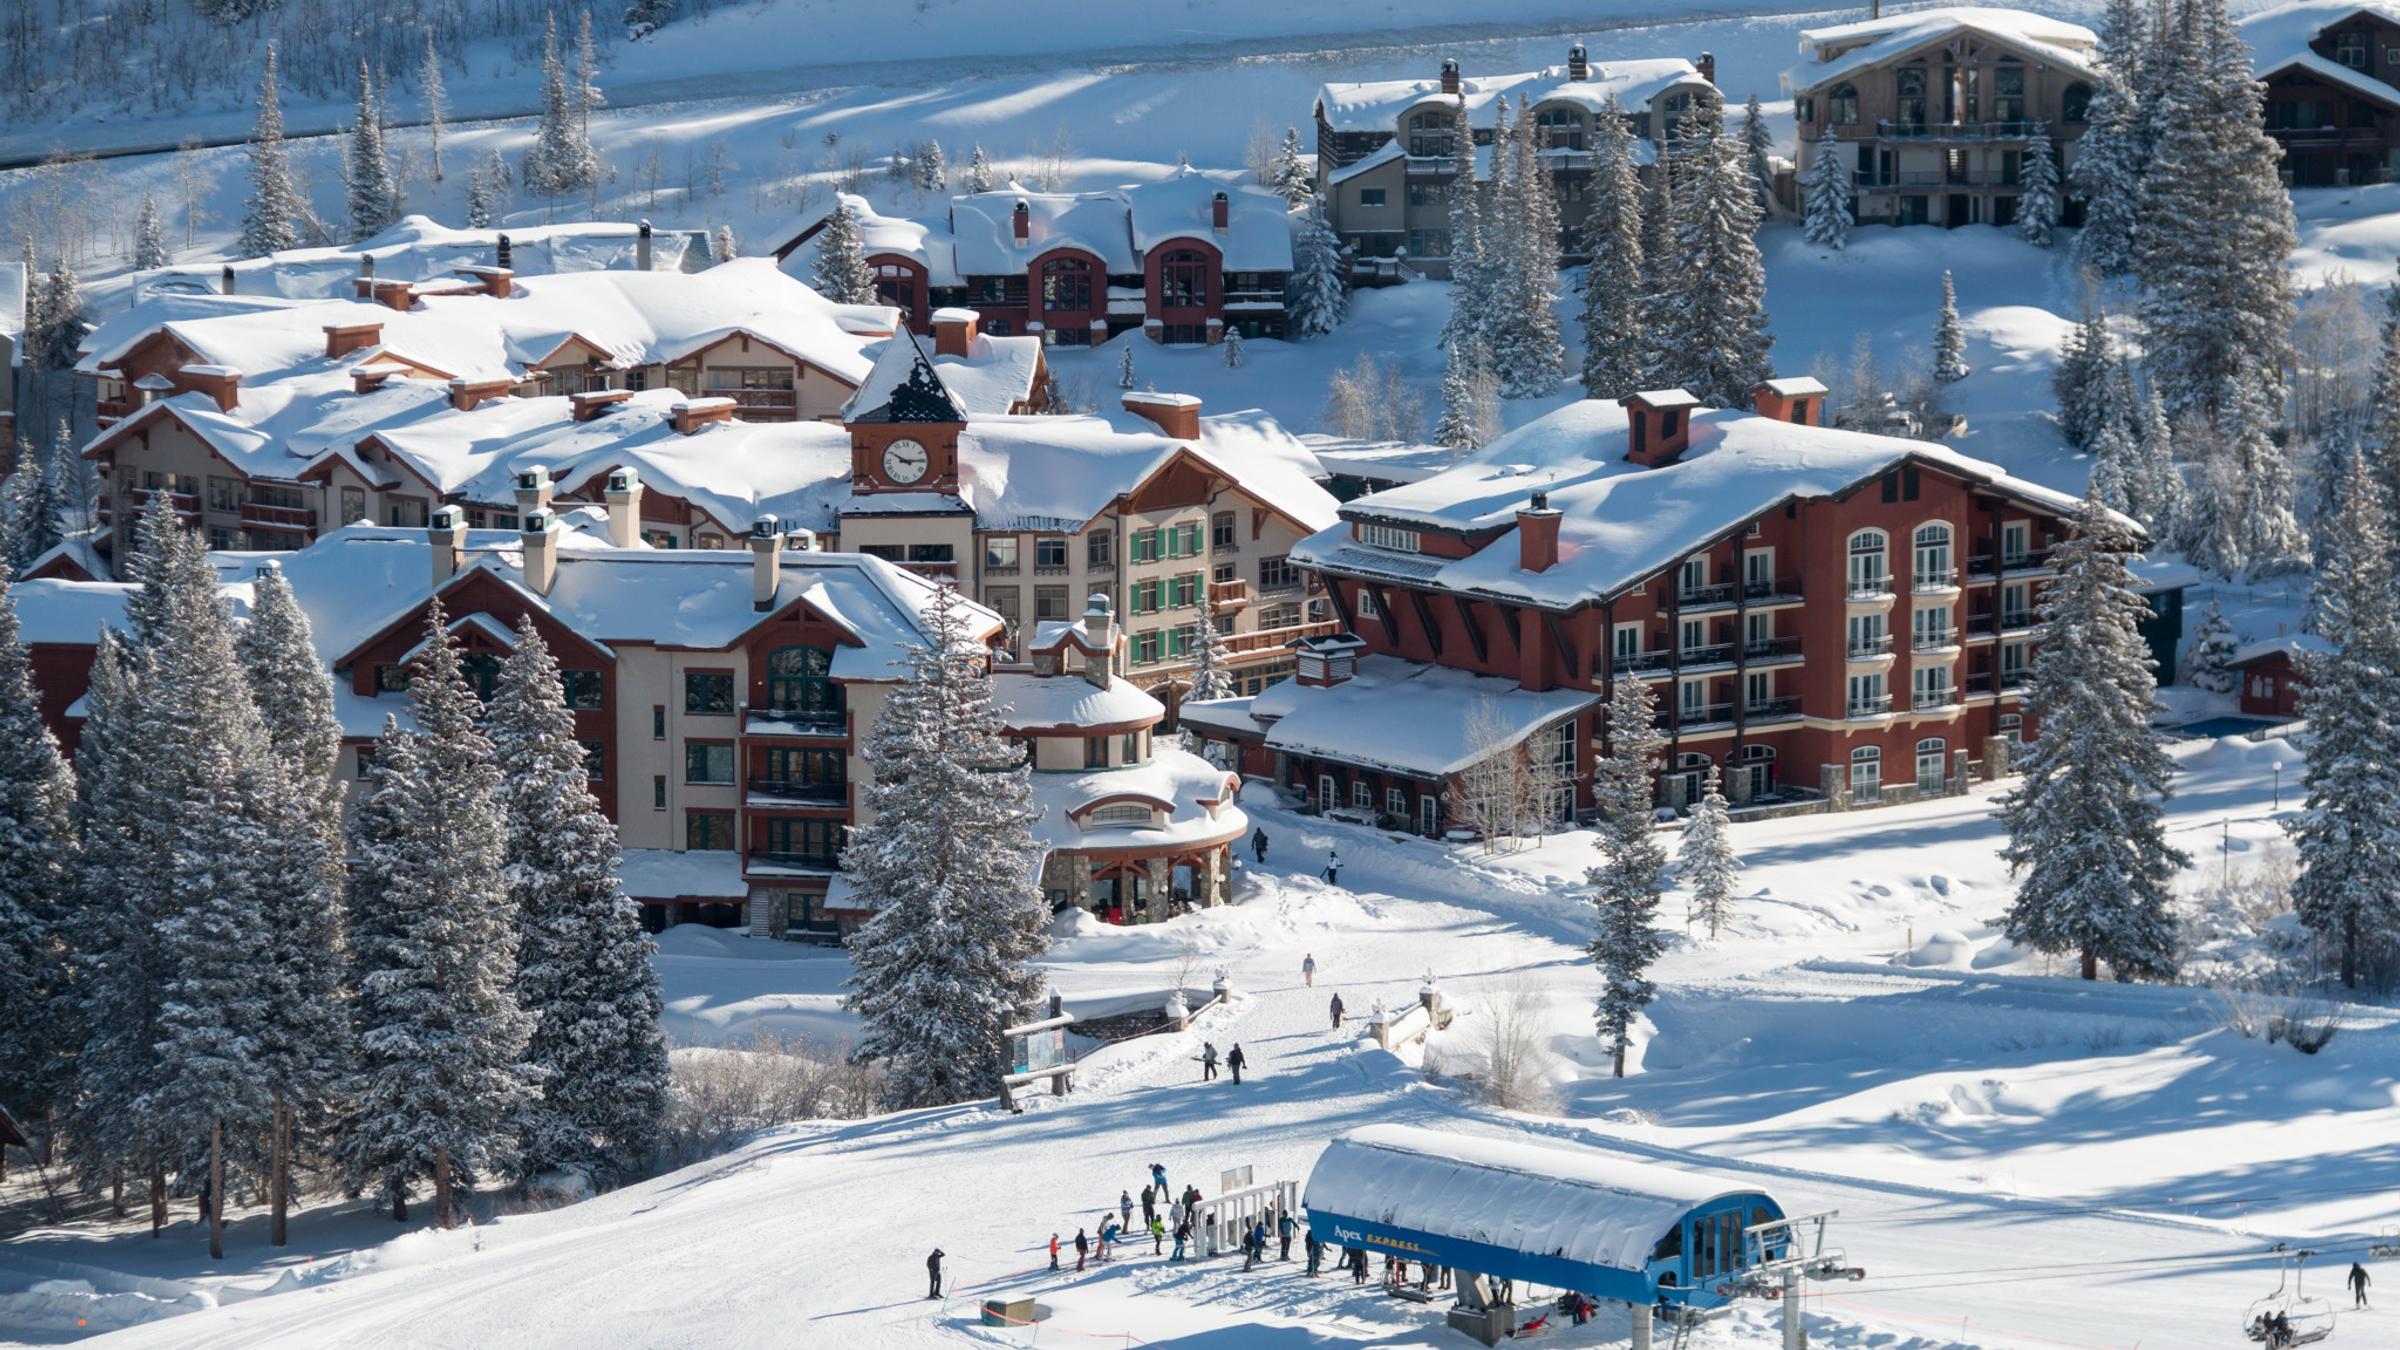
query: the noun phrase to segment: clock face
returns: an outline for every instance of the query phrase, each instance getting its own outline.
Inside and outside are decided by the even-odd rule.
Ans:
[[[890,443],[884,451],[882,463],[884,473],[891,482],[902,484],[915,483],[925,476],[930,466],[930,458],[926,447],[913,439],[899,439]]]

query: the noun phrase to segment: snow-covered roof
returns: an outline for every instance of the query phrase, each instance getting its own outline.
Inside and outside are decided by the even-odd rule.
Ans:
[[[1461,452],[1455,448],[1402,441],[1376,441],[1334,436],[1322,433],[1303,433],[1299,438],[1327,473],[1402,483],[1420,481],[1455,464]]]
[[[1034,839],[1046,852],[1095,848],[1171,851],[1233,840],[1248,831],[1247,817],[1233,802],[1239,791],[1239,777],[1166,741],[1153,740],[1151,759],[1145,764],[1074,772],[1037,772],[1030,775],[1033,803],[1038,815],[1033,827]],[[1089,828],[1076,817],[1111,801],[1143,803],[1164,814],[1160,823],[1130,826],[1093,824]]]
[[[1502,436],[1446,472],[1358,499],[1341,508],[1346,522],[1302,542],[1294,559],[1339,572],[1387,576],[1408,584],[1495,595],[1564,609],[1620,594],[1709,541],[1789,499],[1828,498],[1910,458],[2061,516],[2077,513],[2081,501],[1936,444],[1800,424],[1732,410],[1702,410],[1690,416],[1688,449],[1670,464],[1648,469],[1626,461],[1628,416],[1614,400],[1580,400]],[[1498,531],[1491,541],[1464,559],[1375,548],[1353,539],[1349,521],[1364,519],[1464,533]],[[1558,562],[1539,574],[1522,570],[1514,515],[1539,490],[1562,515]]]
[[[2400,27],[2400,6],[2347,0],[2301,0],[2247,16],[2238,22],[2238,31],[2253,53],[2253,70],[2262,78],[2286,69],[2299,68],[2362,96],[2390,106],[2400,106],[2400,88],[2320,54],[2311,45],[2324,30],[2356,16],[2365,15]]]
[[[143,275],[140,285],[145,298],[182,291],[218,291],[226,268],[233,270],[238,293],[310,299],[345,295],[369,258],[378,279],[418,282],[446,278],[456,270],[496,264],[500,237],[509,239],[511,266],[520,273],[554,273],[633,268],[638,255],[639,225],[629,222],[576,222],[494,228],[450,228],[421,215],[409,215],[368,240],[339,246],[294,249],[240,262],[163,268]],[[651,268],[658,271],[680,271],[706,259],[703,230],[659,229],[653,231]]]
[[[1690,1211],[1717,1198],[1755,1194],[1759,1188],[1731,1177],[1592,1151],[1401,1125],[1374,1125],[1341,1135],[1318,1157],[1303,1191],[1303,1205],[1345,1217],[1470,1240],[1499,1248],[1642,1273],[1655,1243]]]
[[[1659,96],[1680,87],[1710,88],[1692,62],[1679,58],[1649,58],[1589,63],[1587,78],[1573,81],[1564,65],[1529,72],[1461,78],[1457,98],[1465,100],[1473,126],[1496,126],[1495,102],[1504,95],[1514,101],[1530,96],[1537,105],[1567,103],[1597,113],[1612,95],[1627,114],[1646,111]],[[1439,78],[1325,84],[1319,88],[1315,104],[1336,131],[1395,131],[1401,117],[1424,102],[1452,103]]]
[[[958,286],[969,276],[1024,275],[1034,258],[1062,246],[1080,249],[1099,258],[1107,274],[1138,274],[1148,253],[1177,239],[1199,240],[1219,250],[1226,270],[1288,272],[1293,266],[1288,204],[1279,195],[1240,181],[1239,176],[1180,166],[1161,179],[1109,189],[1061,193],[1036,192],[1014,183],[986,192],[951,197],[945,219],[923,220],[882,215],[862,197],[843,196],[859,223],[864,253],[903,256],[926,266],[930,287]],[[1221,192],[1228,198],[1228,227],[1221,233],[1213,225],[1213,198]],[[1015,237],[1015,209],[1021,200],[1028,210],[1028,238],[1021,244]]]
[[[1498,750],[1521,743],[1542,728],[1597,704],[1600,695],[1584,689],[1524,690],[1517,681],[1385,656],[1360,657],[1353,678],[1326,687],[1286,680],[1249,699],[1245,713],[1255,726],[1264,725],[1267,748],[1433,778],[1458,773]],[[1242,731],[1233,712],[1194,719]],[[1193,712],[1220,706],[1195,703]]]
[[[1782,73],[1782,85],[1788,92],[1805,93],[1967,31],[2000,41],[2080,75],[2093,76],[2097,36],[2088,28],[2028,11],[1980,7],[1947,7],[1906,12],[1800,32],[1799,49],[1806,60]]]
[[[1181,454],[1189,454],[1305,528],[1321,529],[1335,521],[1338,503],[1316,482],[1324,473],[1304,446],[1263,411],[1247,410],[1199,418],[1200,436],[1196,441],[1173,440],[1147,419],[1121,409],[1098,415],[986,417],[969,422],[959,436],[962,491],[985,529],[1076,529]]]
[[[2278,636],[2248,643],[2236,649],[2228,663],[2239,668],[2276,655],[2296,658],[2307,655],[2328,653],[2334,650],[2333,644],[2318,635],[2309,633],[2297,633]]]
[[[900,421],[945,423],[966,421],[967,411],[934,369],[931,355],[913,333],[902,331],[887,341],[842,410],[845,421],[886,422]],[[894,409],[894,398],[910,394],[913,386],[914,398],[904,398],[904,408]]]
[[[1154,724],[1165,717],[1165,707],[1156,698],[1122,679],[1112,679],[1106,689],[1093,685],[1078,672],[1047,675],[1003,671],[993,677],[993,705],[1003,725],[1013,732],[1040,728],[1122,726],[1128,724]]]

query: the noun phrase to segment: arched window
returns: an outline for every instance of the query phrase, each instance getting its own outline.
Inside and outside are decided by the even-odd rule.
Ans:
[[[1117,803],[1098,807],[1085,816],[1087,828],[1139,827],[1151,824],[1155,816],[1151,807],[1140,803]]]
[[[884,263],[875,267],[875,290],[879,303],[907,310],[914,309],[915,275],[912,269],[902,264]]]
[[[1161,264],[1161,304],[1171,307],[1200,307],[1207,303],[1209,294],[1208,261],[1204,254],[1195,249],[1178,249],[1167,254]]]
[[[1937,795],[1943,791],[1947,776],[1946,763],[1947,757],[1945,740],[1937,737],[1919,740],[1916,744],[1916,764],[1917,786],[1922,795]]]
[[[1042,292],[1043,308],[1048,311],[1085,312],[1091,309],[1093,292],[1091,266],[1088,260],[1078,257],[1061,257],[1044,263],[1042,269]]]
[[[1855,124],[1858,120],[1858,95],[1854,84],[1844,83],[1832,88],[1826,95],[1827,119],[1829,123],[1844,125]]]
[[[1453,153],[1455,148],[1455,130],[1454,113],[1444,109],[1427,109],[1409,115],[1406,126],[1409,155],[1424,157],[1445,156]]]
[[[1848,542],[1849,589],[1852,595],[1869,596],[1885,593],[1889,588],[1889,578],[1887,552],[1888,544],[1887,536],[1881,530],[1869,529],[1853,533]]]
[[[1536,119],[1539,132],[1539,144],[1545,148],[1583,149],[1585,142],[1586,120],[1579,110],[1561,108],[1539,111]]]
[[[1879,799],[1881,777],[1880,748],[1872,746],[1863,746],[1852,750],[1850,766],[1850,793],[1854,800],[1871,801]]]
[[[1946,586],[1956,581],[1956,574],[1953,562],[1951,526],[1943,522],[1931,522],[1920,526],[1914,531],[1913,581],[1916,586]]]
[[[2061,117],[2063,122],[2073,125],[2084,124],[2088,119],[2088,111],[2093,91],[2088,84],[2078,82],[2070,85],[2064,90],[2061,101]]]
[[[774,712],[812,718],[838,716],[842,709],[841,693],[830,677],[831,649],[809,646],[795,646],[778,649],[768,657],[768,708]]]

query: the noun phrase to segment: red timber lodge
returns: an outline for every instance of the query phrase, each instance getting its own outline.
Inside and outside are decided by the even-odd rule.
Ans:
[[[1428,834],[1475,824],[1474,796],[1495,761],[1533,779],[1537,816],[1562,823],[1591,808],[1591,778],[1616,680],[1651,684],[1665,741],[1658,801],[1680,809],[1716,767],[1735,807],[1836,810],[1964,791],[1975,778],[1997,776],[2033,729],[2022,704],[2037,638],[2039,597],[2078,500],[1942,446],[1822,426],[1825,387],[1810,379],[1761,384],[1748,410],[1706,408],[1680,389],[1576,403],[1516,430],[1440,474],[1345,503],[1339,522],[1306,540],[1292,556],[1320,577],[1344,632],[1302,642],[1297,678],[1253,697],[1186,707],[1182,720],[1226,759],[1317,806]],[[2182,595],[2168,583],[2150,593],[2152,651],[2173,653]]]

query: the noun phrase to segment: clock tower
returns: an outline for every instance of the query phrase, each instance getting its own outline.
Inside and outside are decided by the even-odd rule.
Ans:
[[[894,334],[844,411],[851,438],[854,493],[932,492],[955,496],[959,493],[958,438],[967,418],[915,336],[904,328]]]

